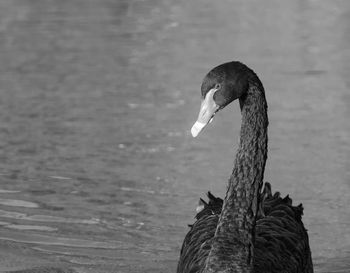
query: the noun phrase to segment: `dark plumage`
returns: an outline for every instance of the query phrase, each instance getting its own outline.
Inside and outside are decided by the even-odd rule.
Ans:
[[[239,98],[242,115],[242,122],[239,147],[236,157],[232,174],[228,182],[228,188],[224,201],[208,193],[209,202],[201,201],[204,206],[202,210],[197,213],[195,222],[183,241],[177,273],[214,272],[305,273],[313,273],[313,268],[307,232],[301,220],[303,212],[303,205],[293,206],[292,201],[288,196],[281,198],[279,193],[272,194],[270,183],[266,182],[262,190],[265,165],[267,157],[267,128],[268,124],[267,107],[263,85],[253,71],[240,62],[224,63],[210,71],[204,79],[201,90],[203,99],[198,119],[191,131],[194,138],[205,127],[218,111],[234,100]]]
[[[254,272],[313,272],[312,265],[311,255],[308,243],[308,236],[301,220],[303,209],[302,205],[296,206],[292,206],[292,200],[287,196],[281,199],[279,191],[272,195],[270,183],[266,182],[264,186],[264,190],[260,193],[259,197],[261,201],[257,216],[256,227],[256,234],[254,254]],[[202,272],[211,247],[211,243],[214,236],[220,214],[222,208],[223,200],[214,196],[208,191],[209,202],[205,204],[203,210],[197,213],[195,222],[191,227],[184,240],[180,255],[183,259],[179,261],[177,272]]]

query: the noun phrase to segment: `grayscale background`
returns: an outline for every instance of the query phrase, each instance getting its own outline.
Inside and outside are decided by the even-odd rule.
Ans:
[[[198,114],[201,80],[209,70],[222,62],[240,60],[255,70],[264,84],[269,105],[269,154],[265,178],[283,195],[289,194],[295,202],[304,204],[304,222],[309,232],[315,272],[350,272],[350,2],[346,0],[268,0],[262,1],[228,0],[0,0],[0,271],[11,271],[51,264],[72,267],[78,272],[98,273],[117,272],[174,272],[183,238],[188,230],[187,225],[192,223],[199,197],[204,197],[207,189],[220,196],[224,195],[238,141],[240,125],[240,111],[237,103],[220,112],[213,123],[196,139],[191,138],[189,131]]]

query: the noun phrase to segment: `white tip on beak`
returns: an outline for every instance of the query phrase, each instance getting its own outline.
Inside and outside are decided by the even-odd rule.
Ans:
[[[215,103],[213,97],[215,93],[218,89],[213,88],[208,92],[203,100],[202,100],[200,109],[199,114],[197,120],[193,126],[192,125],[191,132],[192,136],[195,137],[202,131],[205,126],[212,122],[214,114],[219,110],[219,106]]]
[[[194,125],[193,125],[191,129],[191,133],[193,137],[196,137],[206,125],[205,123],[202,123],[198,121],[196,121]]]

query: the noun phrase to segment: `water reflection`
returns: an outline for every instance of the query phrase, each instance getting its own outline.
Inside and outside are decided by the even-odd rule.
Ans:
[[[265,178],[272,182],[274,189],[290,194],[296,202],[303,202],[305,209],[304,221],[309,231],[316,272],[348,272],[350,256],[350,214],[347,208],[350,200],[348,163],[350,158],[349,89],[349,21],[350,5],[345,1],[265,1],[262,7],[258,1],[229,1],[217,3],[210,1],[82,1],[36,1],[4,1],[0,3],[1,72],[0,77],[0,145],[2,149],[0,204],[0,241],[1,271],[20,269],[58,263],[81,272],[174,272],[181,243],[188,223],[192,222],[198,200],[208,189],[223,196],[237,145],[240,118],[238,104],[221,113],[215,123],[206,130],[206,134],[195,140],[190,137],[189,130],[197,114],[200,82],[207,71],[221,62],[238,59],[255,69],[265,85],[269,107],[269,156]]]

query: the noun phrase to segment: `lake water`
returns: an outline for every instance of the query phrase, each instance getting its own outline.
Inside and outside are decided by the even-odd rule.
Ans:
[[[199,111],[201,80],[212,67],[229,60],[240,60],[255,70],[264,84],[269,105],[269,155],[265,177],[283,195],[289,194],[295,202],[304,204],[304,222],[309,232],[315,272],[350,272],[350,262],[350,2],[345,0],[250,1],[168,0],[131,1],[125,0],[6,0],[0,2],[0,151],[0,271],[12,271],[44,265],[67,266],[79,272],[175,272],[182,241],[194,216],[199,197],[204,197],[207,189],[220,196],[224,195],[238,141],[240,125],[240,114],[237,102],[218,114],[215,120],[198,139],[192,139],[189,131]]]

